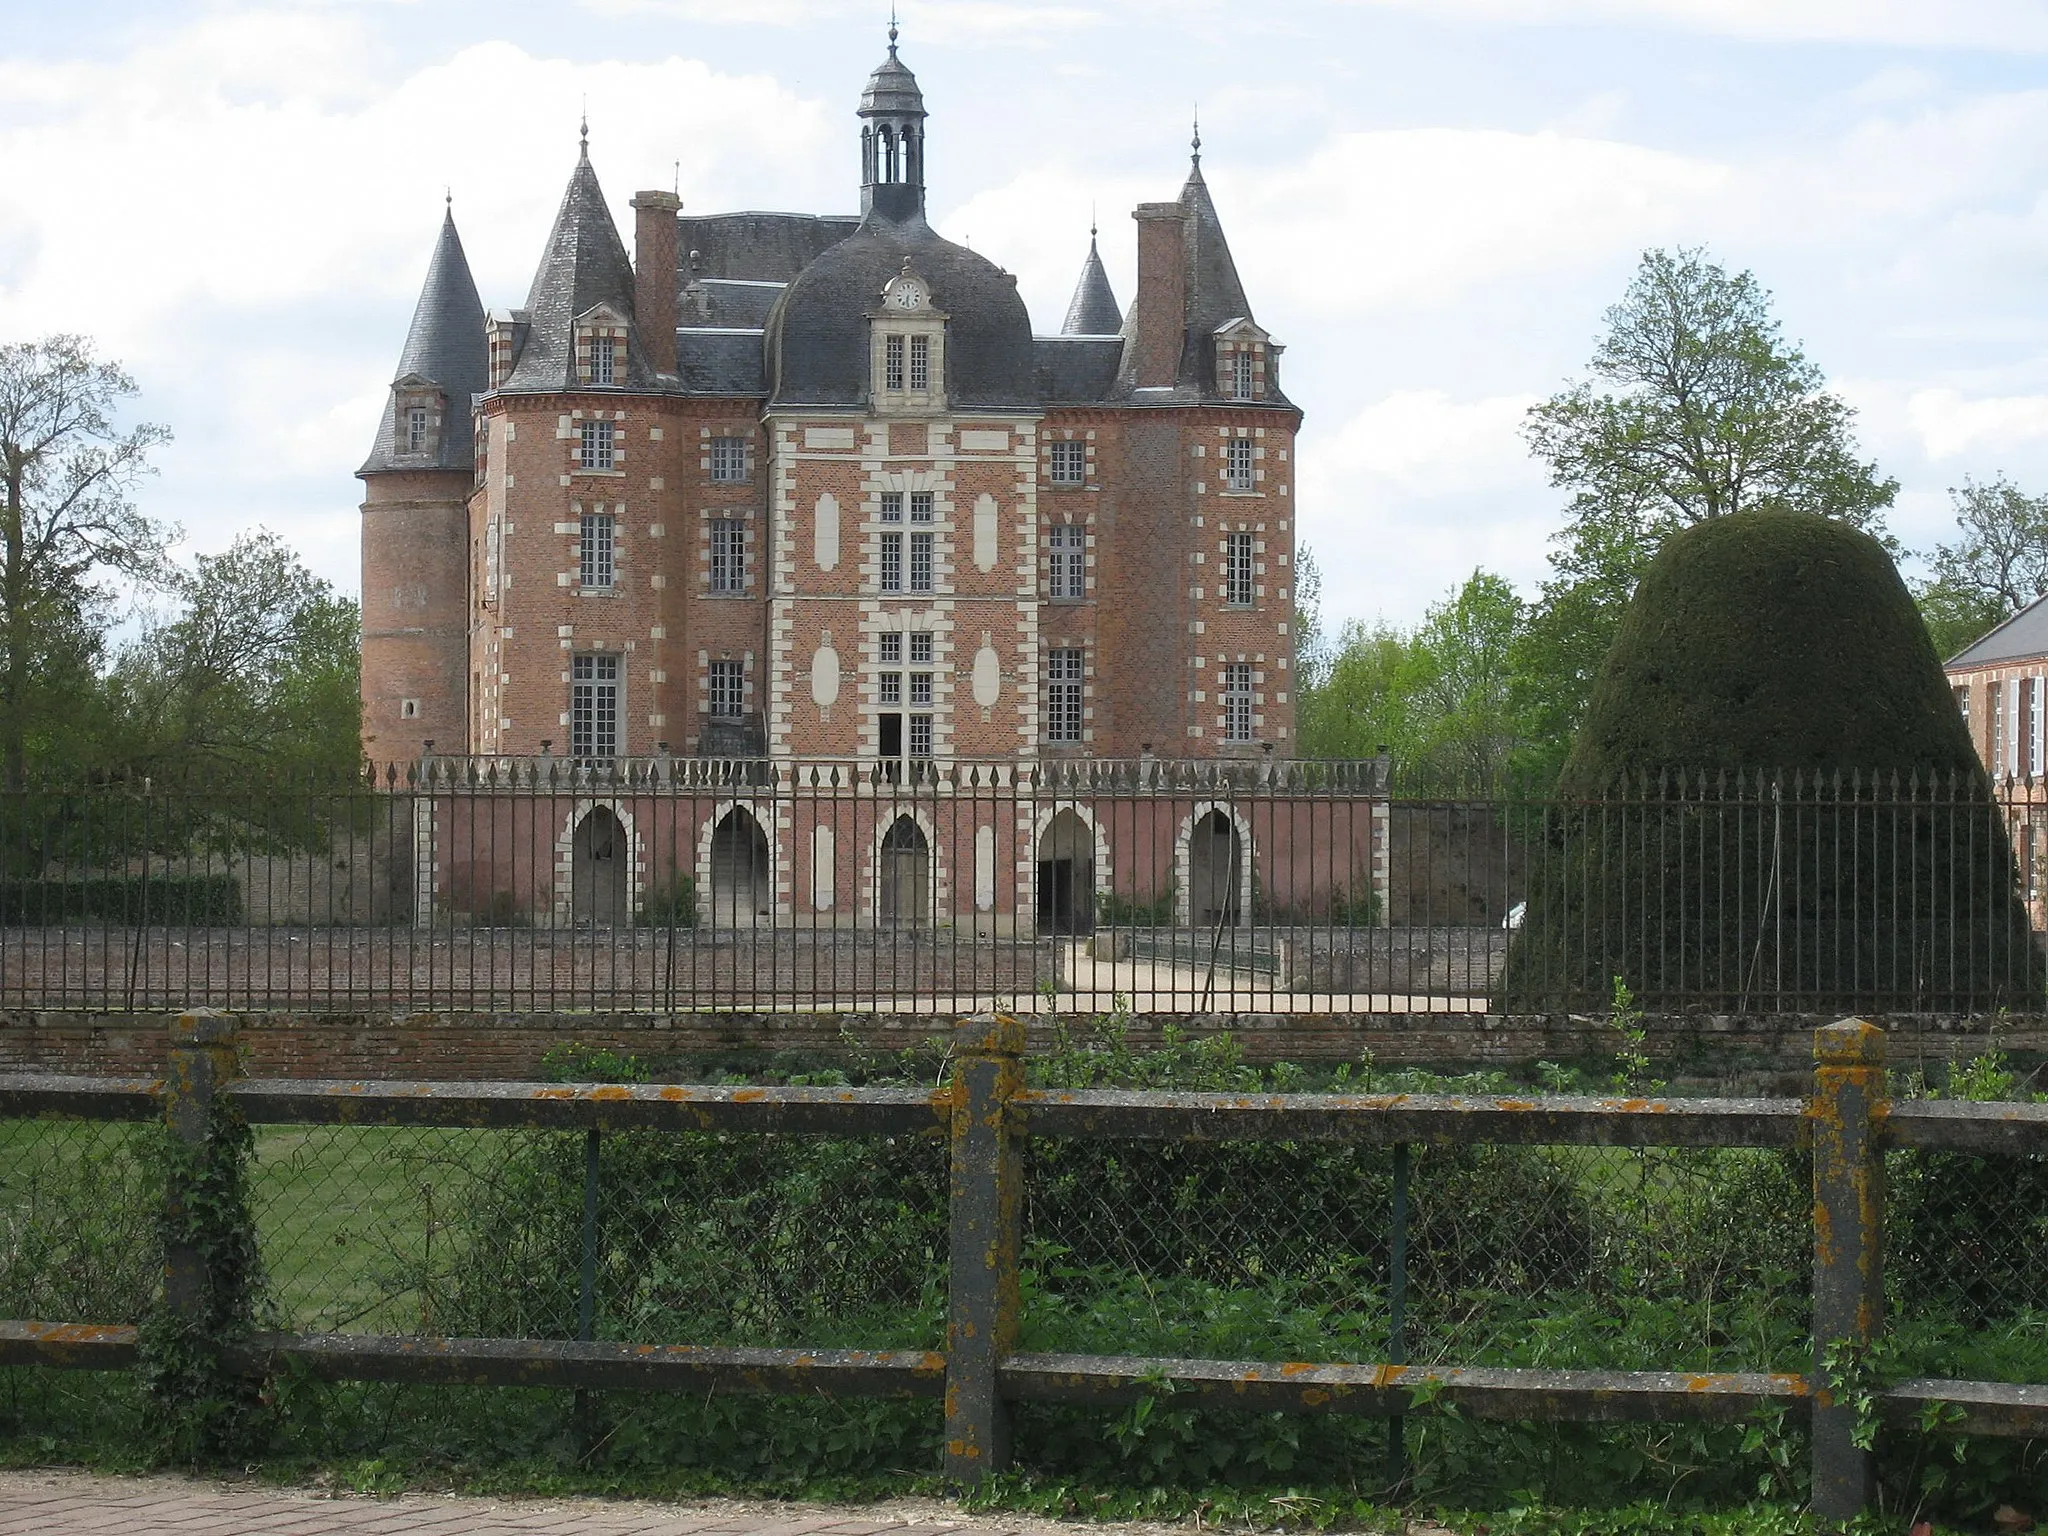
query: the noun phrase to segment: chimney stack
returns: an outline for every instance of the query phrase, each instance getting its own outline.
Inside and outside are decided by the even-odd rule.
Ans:
[[[1132,383],[1138,388],[1169,387],[1177,382],[1186,326],[1185,213],[1180,201],[1139,204],[1132,214],[1138,225],[1138,282],[1127,324],[1135,369]]]
[[[644,189],[633,196],[631,206],[635,211],[635,314],[643,348],[659,374],[675,374],[678,366],[676,342],[678,311],[680,198],[672,192]]]

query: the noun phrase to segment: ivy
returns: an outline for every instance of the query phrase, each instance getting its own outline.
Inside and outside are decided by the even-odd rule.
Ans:
[[[194,1145],[163,1131],[156,1140],[166,1192],[158,1233],[167,1260],[193,1264],[188,1308],[175,1307],[170,1276],[138,1330],[138,1370],[145,1400],[145,1421],[157,1458],[190,1466],[240,1460],[261,1449],[269,1419],[267,1396],[260,1380],[231,1368],[230,1354],[253,1334],[264,1281],[249,1197],[249,1171],[255,1143],[247,1121],[230,1099],[212,1099],[205,1138]]]

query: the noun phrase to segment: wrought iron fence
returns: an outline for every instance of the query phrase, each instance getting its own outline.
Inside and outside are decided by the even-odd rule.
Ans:
[[[2048,1234],[2037,1187],[2048,1164],[2048,1104],[1887,1100],[1881,1031],[1852,1021],[1817,1032],[1814,1093],[1806,1100],[1211,1093],[1031,1088],[1016,1020],[963,1020],[948,1079],[933,1087],[817,1088],[235,1081],[228,1019],[181,1019],[164,1082],[0,1076],[0,1227],[0,1363],[126,1369],[161,1274],[171,1304],[204,1316],[204,1259],[155,1246],[155,1212],[177,1193],[134,1148],[155,1120],[202,1142],[223,1098],[253,1127],[252,1214],[265,1277],[254,1329],[228,1350],[236,1369],[351,1380],[944,1398],[948,1472],[968,1482],[1003,1464],[1015,1404],[1126,1405],[1165,1392],[1177,1405],[1389,1418],[1390,1482],[1402,1481],[1403,1422],[1450,1406],[1479,1419],[1617,1421],[1742,1420],[1767,1409],[1811,1415],[1815,1507],[1842,1516],[1868,1502],[1872,1471],[1857,1394],[1872,1389],[1877,1412],[1943,1431],[2024,1437],[2048,1433]],[[1849,1378],[1890,1343],[1892,1380]]]
[[[1394,794],[1385,761],[936,763],[909,775],[851,762],[663,760],[430,760],[338,787],[264,783],[37,785],[0,794],[0,1004],[43,1008],[376,1007],[510,1011],[856,1010],[954,1015],[978,1008],[1208,1012],[1604,1011],[1618,977],[1643,1005],[1664,1010],[1948,1012],[2034,1006],[2044,998],[2039,836],[2048,790],[2019,780],[1677,775],[1618,783],[1601,795]]]

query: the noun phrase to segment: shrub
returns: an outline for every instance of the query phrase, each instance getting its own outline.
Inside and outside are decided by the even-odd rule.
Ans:
[[[700,924],[698,900],[694,876],[679,875],[667,884],[650,888],[635,915],[635,925],[651,928],[693,929]]]
[[[1646,1003],[1738,1008],[1774,992],[1785,1006],[1816,1010],[1853,1006],[1973,1009],[2036,999],[2043,987],[2003,825],[1918,612],[1881,544],[1844,524],[1798,512],[1746,512],[1710,520],[1671,537],[1646,571],[1601,671],[1559,786],[1568,803],[1535,828],[1527,916],[1511,949],[1502,1002],[1510,1008],[1600,1007],[1620,974]]]
[[[76,878],[51,877],[0,879],[0,924],[19,925],[100,921],[118,925],[220,926],[241,923],[244,911],[240,881],[229,875],[171,876],[167,874]]]

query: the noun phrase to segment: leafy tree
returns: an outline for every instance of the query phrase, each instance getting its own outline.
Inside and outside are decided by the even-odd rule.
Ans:
[[[222,554],[199,557],[193,570],[170,578],[182,606],[175,619],[154,626],[120,655],[107,687],[125,724],[125,738],[115,744],[118,759],[141,772],[261,770],[266,774],[348,775],[359,762],[358,608],[309,571],[277,535],[260,530],[239,536]]]
[[[1430,609],[1415,630],[1407,633],[1386,624],[1348,624],[1321,674],[1303,685],[1299,714],[1301,741],[1308,756],[1361,759],[1387,747],[1402,772],[1467,783],[1498,775],[1520,739],[1510,685],[1511,662],[1527,609],[1504,579],[1476,570],[1471,578]]]
[[[11,787],[23,784],[31,744],[63,730],[78,677],[98,659],[98,609],[108,595],[102,583],[113,574],[148,580],[158,571],[173,531],[139,512],[130,499],[140,478],[150,472],[148,453],[169,438],[165,428],[147,423],[124,429],[116,422],[117,408],[137,387],[116,364],[96,360],[89,340],[59,334],[36,342],[0,345],[0,773]]]
[[[1732,275],[1697,249],[1647,251],[1621,302],[1608,311],[1589,375],[1531,410],[1523,431],[1531,450],[1549,465],[1552,484],[1570,495],[1566,525],[1555,537],[1552,579],[1545,584],[1517,664],[1518,685],[1537,744],[1535,755],[1554,767],[1584,713],[1594,671],[1610,646],[1637,579],[1667,537],[1681,528],[1747,510],[1773,508],[1817,513],[1882,535],[1881,517],[1898,485],[1857,454],[1851,407],[1827,389],[1822,371],[1782,335],[1766,293],[1748,271]]]
[[[1918,589],[1917,601],[1940,656],[1951,656],[2048,590],[2048,495],[2031,497],[2001,474],[1985,484],[1969,480],[1949,493],[1963,537],[1953,545],[1938,545],[1928,558],[1934,575]]]

